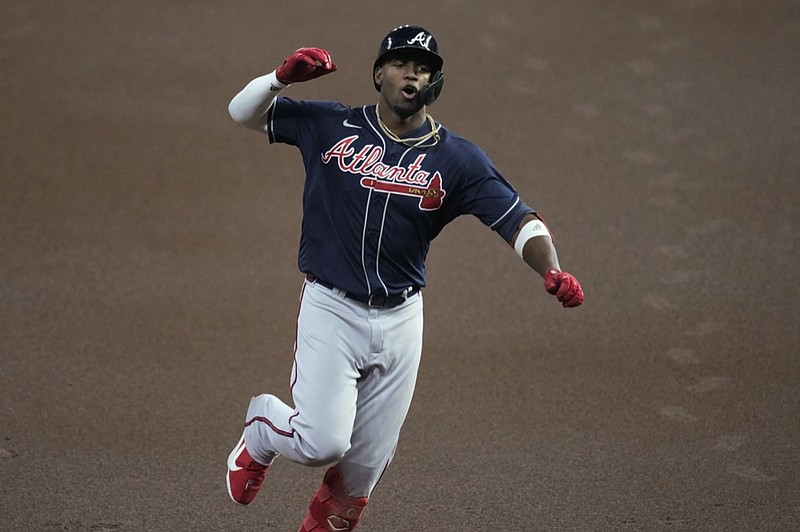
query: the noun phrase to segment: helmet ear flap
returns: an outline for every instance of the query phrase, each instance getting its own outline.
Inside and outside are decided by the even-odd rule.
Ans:
[[[420,98],[423,104],[427,106],[431,105],[438,97],[442,91],[444,80],[444,76],[443,71],[439,70],[432,75],[428,84],[423,87],[420,92]]]

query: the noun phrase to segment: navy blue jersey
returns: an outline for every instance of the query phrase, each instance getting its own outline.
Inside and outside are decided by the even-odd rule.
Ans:
[[[356,294],[396,294],[411,286],[422,287],[426,284],[425,261],[431,242],[450,221],[463,214],[472,214],[509,242],[525,214],[535,212],[526,205],[481,149],[442,126],[439,142],[430,147],[411,147],[394,142],[383,134],[377,121],[375,105],[353,108],[338,103],[278,97],[269,110],[268,133],[270,141],[296,145],[302,153],[306,174],[303,202],[304,210],[298,261],[300,270]],[[420,137],[431,130],[427,121],[419,130],[410,132],[406,138]]]

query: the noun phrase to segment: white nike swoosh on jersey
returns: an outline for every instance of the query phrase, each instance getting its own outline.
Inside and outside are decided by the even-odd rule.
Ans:
[[[343,122],[343,126],[350,128],[356,128],[360,129],[363,127],[353,124],[352,124],[347,120],[349,119],[345,119]]]

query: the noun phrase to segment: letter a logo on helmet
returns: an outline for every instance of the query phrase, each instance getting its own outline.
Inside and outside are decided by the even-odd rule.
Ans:
[[[406,40],[407,44],[412,45],[416,43],[423,47],[427,50],[429,50],[430,42],[433,36],[422,31],[415,36],[411,39],[407,41]]]

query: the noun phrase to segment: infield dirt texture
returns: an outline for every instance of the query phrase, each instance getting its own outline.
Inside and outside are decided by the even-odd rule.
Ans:
[[[429,261],[424,355],[416,394],[394,463],[378,486],[359,531],[792,531],[800,521],[800,372],[797,235],[800,228],[800,3],[787,0],[339,2],[42,0],[0,4],[0,531],[295,531],[324,471],[279,461],[256,502],[244,509],[229,501],[224,481],[226,456],[239,437],[249,396],[270,390],[288,401],[294,322],[302,277],[295,267],[303,173],[299,152],[233,124],[226,104],[251,78],[270,71],[299,46],[327,47],[340,69],[333,75],[288,89],[287,96],[338,100],[354,106],[376,102],[370,71],[379,40],[395,25],[416,23],[434,32],[445,60],[446,85],[430,113],[448,127],[478,144],[554,229],[563,267],[580,278],[587,296],[583,308],[564,311],[507,245],[473,218],[458,219],[434,242]]]

